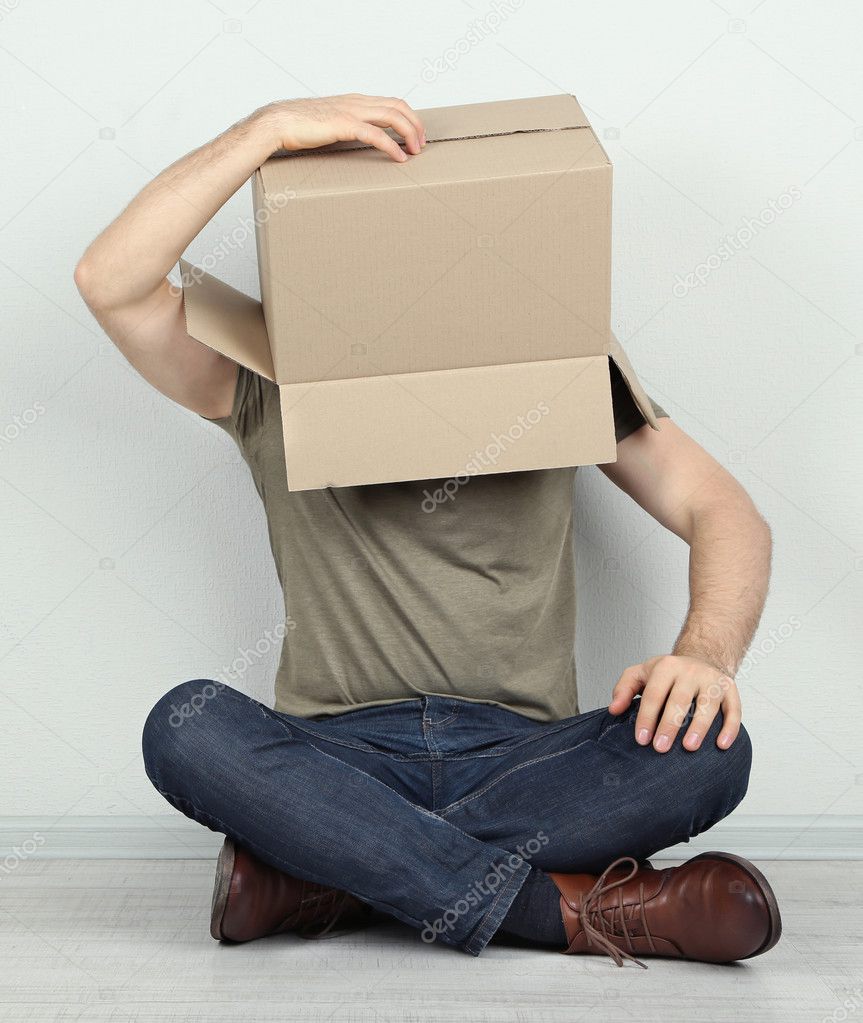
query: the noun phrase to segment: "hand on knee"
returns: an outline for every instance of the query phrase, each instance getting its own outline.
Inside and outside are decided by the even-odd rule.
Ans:
[[[722,749],[731,748],[741,728],[741,704],[736,684],[732,678],[713,665],[696,657],[666,655],[657,657],[626,669],[617,683],[609,710],[612,714],[620,714],[634,705],[636,696],[640,694],[634,728],[636,741],[643,746],[652,745],[657,752],[666,754],[679,740],[685,749],[695,752],[703,746],[708,735]],[[714,728],[718,718],[721,727]]]

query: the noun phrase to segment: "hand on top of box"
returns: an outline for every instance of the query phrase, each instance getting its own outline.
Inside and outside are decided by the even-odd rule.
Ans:
[[[255,111],[249,119],[263,127],[272,139],[274,149],[299,150],[315,148],[336,142],[357,141],[377,148],[396,161],[403,162],[408,159],[407,153],[418,155],[426,141],[423,125],[417,113],[403,100],[397,98],[349,94],[340,96],[275,102]],[[407,154],[386,130],[390,128],[404,139]]]
[[[235,407],[239,365],[279,386],[289,490],[460,477],[468,466],[495,473],[613,463],[617,449],[608,360],[613,360],[644,418],[655,426],[654,414],[610,328],[611,165],[576,98],[562,94],[415,111],[398,99],[355,95],[281,102],[262,107],[158,174],[92,244],[77,265],[74,278],[89,308],[132,365],[166,396],[207,419],[227,419]],[[243,221],[194,267],[180,258],[205,226],[250,177],[255,215]],[[262,298],[260,302],[207,271],[249,241],[254,229]],[[566,388],[553,413],[489,464],[474,457]],[[391,165],[420,152],[427,138],[435,151],[403,171]],[[181,287],[166,276],[180,259]],[[278,149],[299,151],[302,156],[272,159]],[[459,425],[443,433],[439,423]]]

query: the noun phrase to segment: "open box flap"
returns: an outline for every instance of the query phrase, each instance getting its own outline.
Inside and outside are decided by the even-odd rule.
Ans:
[[[416,480],[457,478],[462,484],[469,475],[614,462],[616,449],[607,356],[599,355],[560,360],[281,385],[280,392],[288,483],[290,491]]]
[[[428,143],[468,140],[534,132],[553,132],[574,129],[586,129],[592,134],[588,119],[575,97],[568,94],[417,110],[423,122]],[[348,140],[309,150],[279,151],[259,169],[264,192],[276,192],[284,187],[284,174],[279,173],[280,159],[301,157],[312,158],[331,152],[374,148],[357,140]],[[401,142],[400,136],[388,128],[388,133]]]
[[[654,429],[659,430],[659,425],[651,403],[638,378],[625,352],[616,336],[612,332],[611,339],[606,347],[609,356],[620,371],[635,403],[649,425]]]
[[[556,94],[550,96],[433,108],[417,111],[426,130],[426,139],[430,142],[537,131],[551,131],[575,128],[590,128],[589,122],[575,97],[568,94]]]
[[[182,280],[187,334],[236,362],[270,380],[276,381],[272,355],[261,303],[194,266],[182,258],[179,262]]]

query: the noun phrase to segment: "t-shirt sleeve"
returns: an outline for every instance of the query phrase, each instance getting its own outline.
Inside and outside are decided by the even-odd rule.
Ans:
[[[613,361],[609,360],[611,376],[611,388],[616,440],[618,444],[636,430],[645,424],[646,420],[638,408],[620,371]],[[652,399],[648,396],[652,406],[656,418],[669,417],[667,412]]]
[[[228,416],[214,419],[205,419],[227,432],[241,448],[246,445],[255,432],[260,429],[263,417],[263,385],[268,382],[258,374],[242,366],[238,366],[238,374],[232,409]]]

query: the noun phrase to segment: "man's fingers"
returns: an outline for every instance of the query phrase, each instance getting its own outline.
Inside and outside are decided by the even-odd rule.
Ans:
[[[740,696],[733,679],[723,674],[712,680],[710,686],[703,686],[696,699],[696,708],[683,743],[686,748],[693,751],[700,748],[721,707],[723,711],[723,726],[716,740],[720,748],[729,748],[739,733],[742,715]]]
[[[395,140],[381,128],[377,126],[364,121],[357,120],[349,123],[347,130],[347,137],[359,141],[377,148],[398,162],[404,162],[409,158]]]
[[[728,690],[722,703],[723,715],[723,725],[717,740],[717,745],[723,749],[727,749],[736,739],[740,730],[742,710],[739,692],[735,686]]]
[[[366,109],[363,116],[367,121],[382,128],[391,127],[404,138],[409,152],[415,155],[421,151],[420,135],[416,127],[408,117],[394,107],[372,106]]]
[[[669,693],[653,741],[653,746],[659,753],[665,753],[671,748],[689,711],[697,691],[697,685],[679,680],[674,684]]]
[[[692,751],[699,749],[720,708],[720,700],[718,696],[713,695],[708,691],[702,690],[696,698],[696,708],[682,743],[686,749]]]
[[[643,663],[628,667],[621,675],[612,692],[612,699],[608,707],[609,712],[613,714],[620,714],[630,706],[635,695],[642,690],[646,676]]]
[[[369,96],[356,94],[345,98],[350,102],[346,105],[352,115],[362,120],[375,120],[369,111],[373,109],[384,109],[393,110],[408,121],[416,132],[417,139],[420,146],[425,145],[426,139],[424,126],[420,117],[405,101],[396,97]]]
[[[383,97],[357,96],[361,104],[376,106],[382,106],[396,109],[412,123],[422,144],[425,144],[425,130],[418,113],[403,100],[397,97]],[[357,116],[365,116],[365,113]]]
[[[657,725],[669,693],[676,679],[676,670],[672,659],[659,658],[648,664],[648,676],[642,693],[639,710],[635,725],[635,740],[641,745],[648,745],[653,740]]]
[[[425,129],[420,117],[405,101],[395,97],[374,97],[354,93],[339,96],[278,102],[261,109],[278,120],[281,146],[289,150],[315,148],[336,141],[359,141],[380,150],[398,162],[405,162],[408,153],[418,155],[426,141]],[[391,129],[405,140],[405,152],[394,138],[382,129]]]
[[[739,692],[733,678],[708,663],[692,658],[664,655],[627,669],[621,676],[615,687],[610,711],[619,713],[632,702],[633,690],[636,680],[640,683],[641,697],[635,723],[635,739],[642,746],[652,745],[657,752],[664,753],[671,749],[685,722],[695,700],[695,707],[682,740],[683,748],[692,751],[699,749],[712,726],[721,707],[723,714],[723,724],[716,741],[720,748],[727,749],[739,736],[742,713]]]

